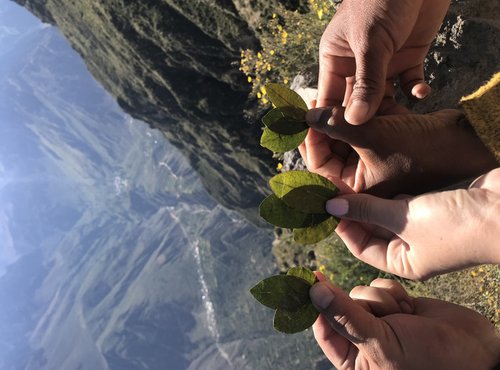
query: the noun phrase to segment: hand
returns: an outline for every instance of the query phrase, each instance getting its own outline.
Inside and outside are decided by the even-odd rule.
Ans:
[[[328,106],[343,101],[346,108],[346,120],[352,124],[360,124],[365,122],[375,114],[381,104],[384,94],[389,98],[384,111],[396,105],[393,99],[393,79],[399,77],[401,86],[407,94],[419,98],[425,98],[430,92],[430,87],[424,82],[423,61],[449,7],[450,0],[344,0],[323,35],[320,43],[319,58],[318,107]]]
[[[320,281],[311,287],[310,294],[313,303],[321,313],[313,328],[315,338],[327,357],[337,369],[356,369],[360,370],[389,369],[465,369],[490,370],[500,359],[500,339],[493,326],[486,318],[471,310],[448,302],[433,299],[409,297],[403,287],[393,280],[377,279],[370,286],[356,287],[351,292],[350,297],[340,289],[325,281],[324,277],[318,274]]]
[[[413,198],[389,200],[379,198],[366,194],[353,194],[340,196],[326,202],[326,210],[332,214],[343,218],[335,230],[337,234],[353,254],[359,259],[380,269],[408,278],[422,280],[438,274],[484,263],[500,263],[500,249],[497,244],[500,239],[500,167],[477,179],[468,190],[464,189],[426,194]]]
[[[417,194],[436,189],[467,179],[476,177],[496,167],[497,162],[466,121],[464,114],[457,110],[444,110],[426,115],[414,114],[379,116],[373,118],[369,124],[358,126],[349,125],[344,118],[343,107],[310,109],[306,117],[308,124],[315,130],[311,130],[299,150],[309,170],[320,174],[332,180],[340,179],[356,192],[365,192],[379,196],[390,197],[400,193]]]

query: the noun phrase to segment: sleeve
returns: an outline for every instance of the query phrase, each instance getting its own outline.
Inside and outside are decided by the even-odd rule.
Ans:
[[[500,162],[500,72],[497,72],[486,84],[473,93],[461,99],[461,104],[471,124],[480,138],[488,149],[492,152],[498,162]]]

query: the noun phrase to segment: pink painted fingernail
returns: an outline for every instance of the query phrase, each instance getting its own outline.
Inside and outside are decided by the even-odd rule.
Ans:
[[[326,202],[325,208],[328,213],[335,216],[343,216],[347,214],[349,209],[349,204],[347,200],[345,199],[335,198]]]
[[[311,300],[313,304],[318,310],[323,311],[327,309],[335,297],[332,291],[324,284],[328,283],[316,283],[311,287],[309,292]]]

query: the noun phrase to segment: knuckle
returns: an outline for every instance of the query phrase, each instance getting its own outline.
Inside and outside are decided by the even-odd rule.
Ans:
[[[364,223],[369,223],[369,222],[371,218],[371,208],[369,203],[367,199],[361,199],[360,201],[359,199],[357,206],[355,210],[357,220]]]
[[[359,96],[359,95],[370,96],[376,96],[380,95],[382,88],[383,90],[383,85],[380,81],[375,78],[366,75],[356,79],[356,81],[354,85],[353,94]]]

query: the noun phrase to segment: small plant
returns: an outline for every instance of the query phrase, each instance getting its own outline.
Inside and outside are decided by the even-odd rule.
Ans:
[[[251,294],[262,304],[270,308],[275,310],[273,325],[275,329],[281,332],[290,334],[300,332],[310,327],[316,320],[319,314],[312,304],[309,295],[309,290],[318,280],[312,271],[301,267],[294,267],[289,270],[286,275],[278,275],[267,278],[261,281],[250,290]]]
[[[246,49],[241,51],[240,62],[240,69],[245,75],[252,88],[251,96],[258,98],[263,105],[267,105],[269,100],[265,86],[269,81],[277,81],[286,85],[290,84],[296,74],[314,69],[318,63],[318,47],[321,36],[335,12],[338,1],[328,0],[307,0],[302,12],[288,10],[281,5],[276,6],[274,13],[264,20],[259,29],[259,37],[261,46],[259,50]]]

